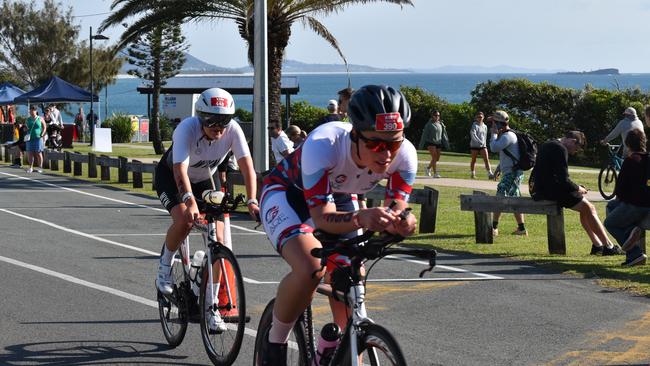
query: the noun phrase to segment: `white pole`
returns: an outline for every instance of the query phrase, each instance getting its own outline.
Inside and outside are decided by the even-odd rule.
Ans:
[[[260,172],[268,170],[268,132],[267,128],[268,124],[268,68],[267,55],[268,51],[267,36],[267,0],[255,0],[254,15],[254,99],[253,108],[254,112],[253,125],[253,133],[254,167]]]

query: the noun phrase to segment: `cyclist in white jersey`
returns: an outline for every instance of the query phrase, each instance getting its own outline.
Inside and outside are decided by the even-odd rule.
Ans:
[[[194,195],[200,195],[203,191],[213,189],[212,180],[216,186],[215,190],[220,188],[219,179],[212,179],[220,162],[232,151],[240,167],[244,179],[248,200],[247,205],[251,217],[255,218],[260,213],[256,197],[256,175],[243,131],[236,121],[231,119],[235,111],[234,100],[228,92],[219,88],[211,88],[203,92],[195,103],[196,117],[185,118],[176,128],[173,135],[171,148],[164,154],[156,169],[155,181],[157,192],[161,202],[170,213],[173,221],[167,232],[161,255],[156,284],[159,291],[167,296],[173,292],[171,273],[171,266],[175,253],[182,242],[190,232],[193,222],[199,217],[199,210]],[[226,326],[216,313],[211,315],[210,324],[212,328],[222,328]],[[217,222],[217,239],[223,243],[223,223]]]
[[[303,145],[287,157],[265,178],[261,202],[261,219],[266,232],[274,247],[291,267],[291,271],[281,282],[278,289],[270,332],[262,347],[261,356],[264,365],[285,365],[287,340],[294,323],[310,302],[318,284],[325,273],[320,270],[320,260],[311,255],[311,249],[323,247],[313,234],[314,229],[341,235],[357,233],[359,229],[393,232],[407,237],[415,231],[416,218],[412,215],[401,221],[398,214],[405,209],[417,169],[417,153],[411,142],[405,139],[403,129],[409,125],[410,108],[402,93],[390,87],[370,85],[363,87],[353,94],[348,110],[351,123],[331,122],[323,125],[311,132]],[[396,203],[393,210],[382,208],[359,209],[353,195],[367,193],[383,178],[387,178],[385,206]],[[347,310],[342,303],[330,302],[335,322],[343,329],[347,321]],[[345,263],[347,258],[338,257],[335,261]]]

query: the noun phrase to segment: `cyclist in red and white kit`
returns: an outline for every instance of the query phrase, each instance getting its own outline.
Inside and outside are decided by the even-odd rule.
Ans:
[[[406,237],[414,233],[416,222],[415,217],[409,214],[405,220],[400,220],[399,215],[406,207],[417,170],[417,155],[413,144],[404,138],[404,130],[410,121],[410,108],[402,93],[388,86],[367,85],[353,94],[348,109],[351,123],[339,122],[327,123],[312,131],[301,147],[287,157],[265,178],[261,202],[261,219],[266,232],[274,247],[292,268],[280,283],[275,301],[272,326],[261,351],[262,365],[286,365],[286,348],[290,332],[295,322],[311,301],[317,286],[324,274],[320,269],[320,260],[311,255],[311,249],[323,247],[313,234],[315,228],[333,234],[357,234],[359,229],[393,232]],[[359,209],[354,195],[370,192],[383,178],[387,178],[385,206],[396,203],[392,210],[381,208]],[[347,323],[347,310],[344,304],[330,301],[334,320],[342,330]]]
[[[220,189],[220,180],[212,178],[218,166],[232,150],[240,168],[244,179],[248,200],[247,205],[251,217],[255,218],[260,213],[256,197],[256,175],[246,140],[240,125],[231,118],[236,108],[231,94],[221,88],[212,88],[204,91],[195,103],[196,116],[186,118],[176,127],[172,139],[172,145],[163,156],[156,169],[155,182],[158,195],[163,206],[170,212],[173,222],[167,232],[161,255],[156,282],[158,290],[165,295],[170,295],[173,291],[171,265],[177,250],[192,228],[193,222],[199,217],[199,208],[193,195],[201,195],[205,190]],[[209,325],[212,329],[225,330],[225,324],[217,311],[209,315]],[[217,239],[223,243],[223,222],[217,222]]]

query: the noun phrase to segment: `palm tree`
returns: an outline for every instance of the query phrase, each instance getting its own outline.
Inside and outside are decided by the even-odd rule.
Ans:
[[[238,27],[240,35],[247,43],[249,63],[253,64],[254,29],[253,18],[254,0],[114,0],[111,9],[115,11],[100,25],[100,32],[109,27],[124,23],[129,17],[141,17],[131,24],[122,35],[116,49],[120,49],[132,42],[141,35],[148,32],[159,24],[179,22],[184,23],[191,21],[197,22],[224,19],[234,20]],[[346,64],[346,60],[335,37],[313,16],[318,15],[324,16],[339,12],[351,5],[375,2],[385,2],[400,5],[413,5],[412,0],[268,0],[267,21],[268,33],[269,117],[270,123],[279,123],[281,119],[281,76],[283,57],[291,35],[291,26],[296,22],[300,22],[323,38],[335,49]]]

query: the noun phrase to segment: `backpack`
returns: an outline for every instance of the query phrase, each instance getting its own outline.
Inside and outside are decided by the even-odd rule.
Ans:
[[[511,158],[515,163],[512,169],[521,170],[529,170],[534,167],[537,154],[537,143],[528,133],[517,131],[510,129],[516,136],[520,154],[520,159],[516,159],[507,149],[507,148],[503,150],[505,154]]]

